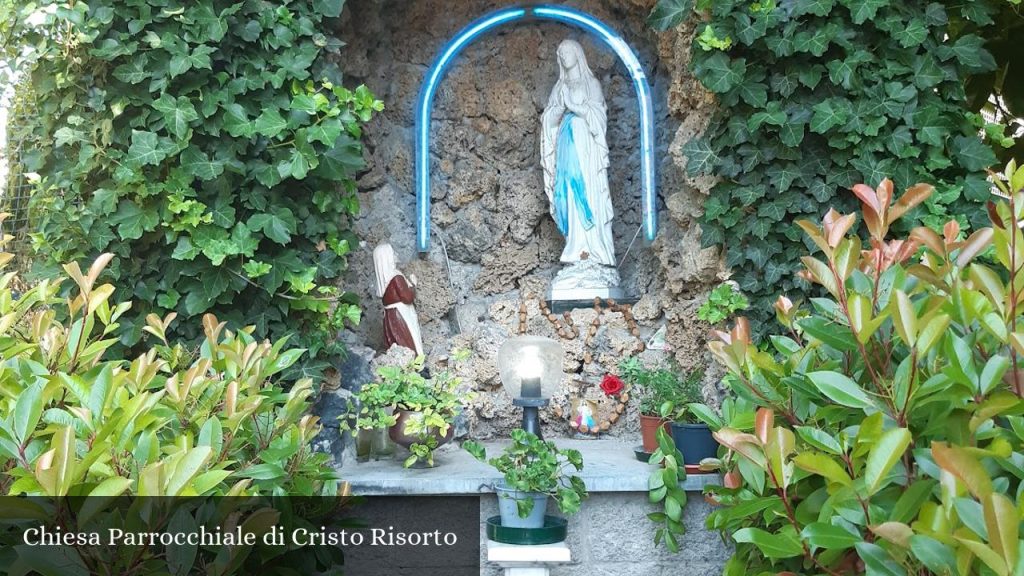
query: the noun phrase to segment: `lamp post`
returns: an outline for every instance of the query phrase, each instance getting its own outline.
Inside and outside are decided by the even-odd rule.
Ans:
[[[542,438],[539,417],[539,408],[547,405],[552,395],[562,378],[563,350],[561,344],[550,338],[535,336],[520,336],[507,340],[499,349],[497,360],[499,373],[503,386],[513,399],[513,404],[523,408],[523,429]]]

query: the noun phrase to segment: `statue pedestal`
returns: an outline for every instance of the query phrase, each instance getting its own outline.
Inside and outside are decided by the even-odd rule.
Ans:
[[[621,302],[625,299],[625,293],[619,285],[619,275],[616,267],[603,265],[593,260],[583,260],[568,265],[560,271],[552,281],[548,296],[548,300],[553,310],[558,311],[575,308],[593,306],[594,297],[603,300],[611,299]]]

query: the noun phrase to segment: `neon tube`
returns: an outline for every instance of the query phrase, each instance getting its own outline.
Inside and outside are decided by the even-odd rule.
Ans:
[[[653,241],[657,233],[656,188],[654,157],[654,121],[650,87],[642,67],[634,52],[617,33],[601,21],[586,13],[563,7],[540,5],[527,8],[517,7],[495,11],[475,21],[460,31],[444,48],[427,74],[420,92],[416,115],[415,167],[417,204],[417,247],[420,252],[430,251],[430,142],[431,110],[436,89],[448,66],[464,47],[481,35],[506,23],[531,17],[556,21],[576,26],[594,35],[613,51],[625,65],[632,79],[637,96],[641,127],[641,163],[642,221],[646,240]]]

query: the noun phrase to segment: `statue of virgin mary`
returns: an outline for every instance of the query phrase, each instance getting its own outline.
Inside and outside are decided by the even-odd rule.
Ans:
[[[559,261],[567,265],[558,273],[552,284],[552,299],[574,300],[596,296],[609,297],[618,295],[619,276],[616,268],[612,229],[613,211],[608,180],[609,155],[606,140],[606,107],[600,83],[589,68],[581,45],[573,40],[564,40],[557,49],[559,75],[542,116],[541,145],[544,187],[557,228],[565,238],[565,246]]]

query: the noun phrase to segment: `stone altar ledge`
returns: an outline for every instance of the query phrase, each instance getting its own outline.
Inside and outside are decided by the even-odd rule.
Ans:
[[[352,494],[365,496],[434,495],[463,495],[493,493],[493,484],[502,478],[491,466],[476,460],[464,450],[452,445],[435,452],[436,467],[432,468],[402,468],[403,452],[400,448],[394,459],[347,464],[338,470],[343,480],[349,483]],[[558,438],[554,440],[560,449],[571,448],[582,452],[584,468],[580,475],[590,492],[647,492],[648,477],[654,466],[635,460],[634,444],[611,439],[583,440]],[[705,485],[722,483],[719,474],[690,474],[682,484],[686,491],[702,491]],[[508,441],[481,442],[489,457],[499,454]]]

